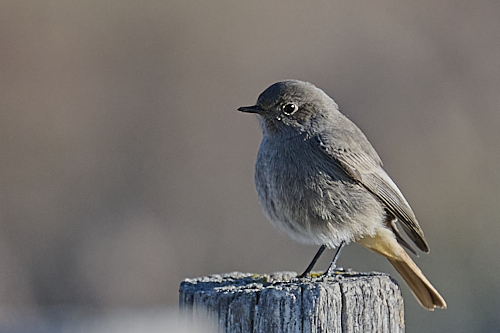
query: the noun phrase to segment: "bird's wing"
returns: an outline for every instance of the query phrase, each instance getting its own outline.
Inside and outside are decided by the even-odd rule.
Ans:
[[[407,234],[421,251],[429,252],[429,248],[424,236],[423,232],[410,206],[396,185],[383,169],[379,157],[367,141],[366,144],[369,149],[367,152],[356,152],[346,148],[340,148],[330,142],[327,137],[318,136],[317,139],[322,150],[325,154],[336,161],[345,171],[348,175],[361,184],[382,201],[390,213],[397,217]]]

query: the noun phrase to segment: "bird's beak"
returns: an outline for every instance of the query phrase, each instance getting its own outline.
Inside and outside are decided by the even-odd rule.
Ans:
[[[239,111],[247,113],[256,113],[258,114],[264,111],[262,108],[256,105],[253,106],[241,107],[238,108],[238,112]]]

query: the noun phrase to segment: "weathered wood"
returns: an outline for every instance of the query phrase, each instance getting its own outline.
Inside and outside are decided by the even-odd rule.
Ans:
[[[295,272],[281,272],[268,275],[261,275],[235,272],[231,273],[184,280],[180,287],[179,304],[185,315],[213,319],[220,332],[229,333],[243,332],[262,333],[276,333],[363,332],[404,332],[404,318],[403,301],[399,287],[388,275],[379,273],[365,273],[343,272],[331,277],[317,277],[298,279]]]

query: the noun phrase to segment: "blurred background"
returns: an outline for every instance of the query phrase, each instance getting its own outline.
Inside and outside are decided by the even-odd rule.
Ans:
[[[448,302],[449,310],[430,313],[420,308],[403,282],[407,332],[493,332],[500,326],[500,251],[499,238],[500,138],[500,1],[393,1],[185,1],[3,0],[0,5],[0,332],[89,332],[174,331],[172,322],[177,304],[179,283],[185,278],[235,271],[266,273],[284,270],[303,271],[318,248],[297,243],[273,229],[264,218],[253,184],[253,167],[262,133],[254,116],[235,111],[240,106],[253,104],[262,90],[276,81],[289,78],[310,81],[336,99],[342,111],[364,131],[381,156],[387,170],[411,204],[425,232],[432,252],[414,259]],[[400,278],[385,259],[351,244],[340,258],[339,265],[362,271],[378,270]],[[316,269],[325,269],[334,252],[329,250]]]

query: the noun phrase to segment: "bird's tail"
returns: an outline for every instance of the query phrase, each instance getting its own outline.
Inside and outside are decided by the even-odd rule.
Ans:
[[[424,308],[432,311],[435,307],[445,309],[447,306],[445,301],[438,292],[427,279],[418,267],[395,238],[393,233],[388,229],[382,229],[373,236],[368,236],[356,241],[359,244],[375,252],[385,256],[403,278],[412,291],[415,297]]]
[[[445,301],[438,292],[427,279],[409,256],[405,252],[407,259],[406,257],[403,261],[387,258],[406,282],[421,305],[428,310],[434,310],[436,307],[445,309],[447,306]]]

